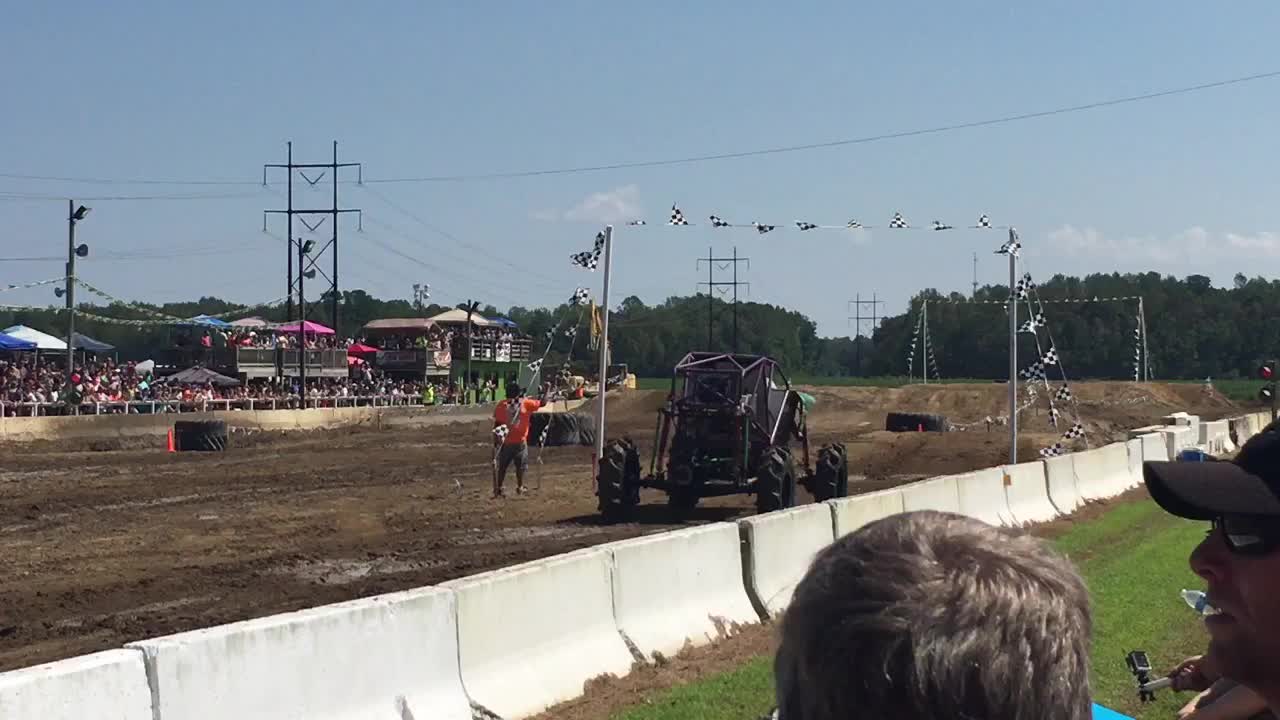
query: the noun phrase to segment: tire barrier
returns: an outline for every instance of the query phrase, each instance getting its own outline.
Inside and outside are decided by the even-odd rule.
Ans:
[[[608,672],[621,678],[629,673],[634,659],[618,631],[614,617],[612,590],[612,555],[607,549],[589,548],[445,583],[440,586],[454,590],[457,600],[459,654],[462,682],[472,702],[506,720],[527,717],[583,694],[586,681]]]
[[[1123,443],[1113,443],[1103,447],[1071,454],[1078,491],[1081,498],[1087,501],[1101,500],[1117,496],[1123,493],[1129,488],[1130,476],[1127,445]]]
[[[530,445],[537,445],[543,431],[547,433],[546,441],[540,444],[548,446],[593,446],[595,442],[595,418],[589,415],[579,413],[550,412],[546,413],[534,413],[531,417],[529,439]]]
[[[954,477],[941,477],[917,482],[898,488],[902,493],[905,511],[924,510],[935,510],[947,512],[960,513],[959,491]]]
[[[865,525],[879,519],[904,512],[904,504],[901,490],[896,488],[845,498],[835,499],[827,501],[833,513],[834,531],[834,538],[838,539],[855,531]]]
[[[889,412],[886,416],[885,429],[890,432],[916,432],[920,431],[935,432],[946,432],[950,425],[944,416],[934,414]]]
[[[0,674],[0,718],[18,720],[83,720],[87,718],[109,718],[113,720],[153,720],[152,693],[141,653],[133,650],[117,649],[68,659]]]
[[[384,716],[470,720],[471,710],[459,673],[454,594],[429,587],[293,612],[129,644],[146,655],[147,672],[157,688],[156,717],[195,720],[266,720],[270,718],[301,717],[316,720]]]
[[[1016,524],[1009,507],[1003,476],[999,468],[991,468],[943,478],[956,484],[959,512],[966,515],[994,525],[1010,527]]]
[[[634,653],[651,663],[657,654],[671,658],[686,645],[702,646],[732,634],[733,626],[758,623],[760,619],[746,592],[743,580],[743,561],[738,528],[734,523],[716,523],[709,525],[602,545],[612,553],[614,567],[612,577],[613,607],[617,625]]]
[[[1015,525],[1024,525],[1052,520],[1060,514],[1050,500],[1046,467],[1043,460],[1011,465],[1006,465],[1001,467],[1003,489],[1007,497],[1007,502]]]
[[[228,446],[228,434],[226,422],[221,420],[180,421],[173,423],[174,443],[174,449],[179,452],[217,452],[224,451]]]
[[[834,525],[830,505],[822,503],[762,514],[738,521],[743,543],[744,575],[748,594],[756,610],[762,618],[776,619],[789,604],[795,587],[806,572],[816,553],[834,541]]]
[[[1050,503],[1059,514],[1066,515],[1071,513],[1085,503],[1079,492],[1073,456],[1069,454],[1044,459],[1047,489]]]

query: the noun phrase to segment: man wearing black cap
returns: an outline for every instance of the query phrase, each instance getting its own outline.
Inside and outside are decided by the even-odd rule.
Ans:
[[[1208,601],[1215,610],[1204,619],[1210,638],[1209,650],[1202,662],[1214,672],[1238,682],[1262,696],[1273,713],[1280,713],[1280,421],[1274,421],[1244,445],[1233,461],[1181,462],[1144,462],[1145,483],[1153,499],[1167,512],[1180,517],[1211,522],[1211,530],[1190,555],[1190,568],[1206,581]],[[1174,682],[1181,689],[1194,689],[1194,684]]]
[[[503,484],[508,466],[514,462],[516,466],[517,482],[517,494],[525,492],[524,480],[528,465],[528,441],[532,414],[545,405],[543,400],[524,397],[521,387],[514,382],[506,386],[507,401],[497,404],[494,411],[493,422],[495,429],[495,469],[493,493],[495,498],[503,496]]]

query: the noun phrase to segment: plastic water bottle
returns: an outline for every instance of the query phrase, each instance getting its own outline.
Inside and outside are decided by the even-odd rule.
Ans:
[[[1206,612],[1212,610],[1212,606],[1208,603],[1206,594],[1202,591],[1182,589],[1181,595],[1185,602],[1199,615],[1204,616]]]

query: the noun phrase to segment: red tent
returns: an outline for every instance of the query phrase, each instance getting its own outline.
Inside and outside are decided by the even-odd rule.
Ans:
[[[378,348],[359,343],[355,343],[347,348],[347,352],[349,356],[355,356],[376,355]]]

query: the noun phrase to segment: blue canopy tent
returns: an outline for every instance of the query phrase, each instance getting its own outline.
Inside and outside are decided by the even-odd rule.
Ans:
[[[517,323],[505,317],[494,317],[489,319],[493,324],[509,328],[514,328],[518,327]]]
[[[109,344],[87,336],[77,332],[73,334],[73,345],[75,349],[87,352],[96,353],[103,353],[115,351],[115,346]]]
[[[232,327],[231,323],[225,321],[221,319],[202,314],[191,318],[182,324],[189,324],[209,326],[221,328],[225,328]]]
[[[35,342],[18,338],[8,334],[0,333],[0,351],[12,351],[35,350],[37,346]]]

